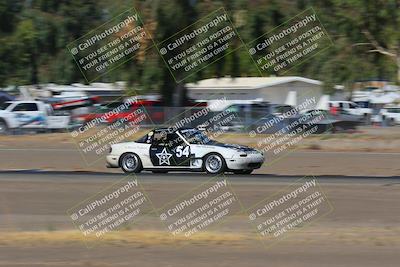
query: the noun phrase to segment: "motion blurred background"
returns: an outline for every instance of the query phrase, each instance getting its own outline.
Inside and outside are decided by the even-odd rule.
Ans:
[[[64,92],[63,98],[86,95],[96,95],[96,89],[120,89],[108,95],[116,97],[120,95],[154,95],[165,106],[183,106],[186,98],[190,97],[187,93],[187,83],[195,82],[210,78],[231,77],[256,77],[260,75],[246,48],[237,50],[180,83],[176,83],[155,48],[141,51],[138,56],[98,79],[96,83],[88,86],[66,47],[70,43],[126,10],[133,7],[137,9],[148,31],[156,42],[163,40],[222,6],[225,8],[244,43],[250,42],[308,8],[313,7],[321,22],[335,44],[284,74],[284,76],[295,76],[308,78],[322,82],[320,86],[323,93],[333,95],[340,89],[342,100],[350,99],[352,91],[366,89],[380,95],[398,90],[394,85],[400,81],[399,15],[399,1],[304,1],[277,1],[273,0],[253,1],[236,0],[232,1],[123,1],[117,0],[77,1],[28,0],[24,1],[2,0],[0,6],[0,86],[4,92],[21,98],[21,90],[33,98],[44,97],[49,98]],[[391,97],[383,102],[376,100],[377,104],[393,103],[397,97]],[[368,93],[362,100],[374,102],[375,98]],[[272,76],[283,76],[279,71],[268,73]],[[226,86],[233,86],[235,82],[226,82]],[[253,100],[258,97],[245,97]],[[8,98],[2,97],[3,102]]]

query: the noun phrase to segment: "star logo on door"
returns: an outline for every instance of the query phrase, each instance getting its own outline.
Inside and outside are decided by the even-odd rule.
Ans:
[[[156,155],[159,159],[159,165],[166,164],[166,165],[170,165],[170,159],[172,156],[172,154],[168,153],[166,149],[167,148],[164,148],[161,153],[156,153]]]

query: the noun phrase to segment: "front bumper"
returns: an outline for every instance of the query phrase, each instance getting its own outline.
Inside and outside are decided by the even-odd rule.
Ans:
[[[253,154],[249,154],[248,153],[246,157],[234,156],[234,157],[230,159],[226,159],[226,162],[228,169],[235,170],[251,170],[260,168],[264,162],[265,158],[261,153],[255,153]]]
[[[119,157],[116,155],[111,155],[111,154],[106,156],[106,167],[109,168],[118,168],[119,166]]]

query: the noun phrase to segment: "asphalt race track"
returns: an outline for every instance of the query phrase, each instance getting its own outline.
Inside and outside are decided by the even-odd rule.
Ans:
[[[145,242],[137,244],[103,244],[95,248],[89,249],[79,242],[46,243],[41,241],[33,245],[22,245],[13,240],[0,240],[0,266],[176,266],[356,266],[395,266],[399,262],[400,236],[400,177],[368,177],[314,176],[333,207],[332,212],[301,230],[289,234],[287,239],[267,249],[258,243],[257,238],[251,238],[237,242],[190,242],[178,248],[161,243],[149,245]],[[0,175],[0,231],[11,232],[49,231],[55,232],[74,229],[66,211],[79,202],[95,194],[126,176],[118,173],[30,171],[2,171]],[[202,174],[174,173],[163,175],[155,175],[151,173],[144,173],[137,176],[139,182],[143,187],[157,210],[166,203],[190,191],[213,177]],[[229,175],[224,176],[229,182],[245,208],[249,207],[284,188],[302,177],[298,176],[285,176],[256,174],[243,176]],[[157,216],[149,215],[130,229],[136,231],[156,231],[164,236],[170,235],[160,223]],[[235,217],[230,224],[218,228],[221,233],[246,233],[248,230],[246,218]]]

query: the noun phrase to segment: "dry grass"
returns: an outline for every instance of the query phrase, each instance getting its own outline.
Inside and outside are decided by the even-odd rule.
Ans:
[[[107,233],[100,238],[96,238],[95,236],[87,237],[78,231],[51,231],[47,232],[43,231],[38,231],[34,232],[4,232],[0,233],[0,246],[21,245],[26,246],[43,245],[72,244],[80,242],[84,242],[89,246],[101,244],[126,245],[134,245],[144,247],[154,245],[178,245],[187,243],[201,245],[218,244],[222,245],[239,243],[244,240],[247,239],[245,235],[213,232],[201,232],[189,237],[179,236],[174,236],[167,232],[163,231],[119,231]]]
[[[127,245],[135,247],[163,246],[176,245],[208,245],[241,246],[248,242],[258,242],[258,236],[253,233],[241,233],[199,232],[189,237],[181,236],[173,236],[169,233],[165,231],[155,231],[151,230],[141,231],[117,231],[108,233],[100,238],[92,237],[85,237],[80,231],[70,231],[60,231],[12,232],[0,232],[0,246],[29,246],[64,245],[82,243],[90,247],[100,245],[109,245],[122,246]],[[315,227],[311,226],[306,229],[300,228],[284,235],[282,241],[283,243],[292,244],[313,243],[317,244],[326,242],[328,239],[330,243],[353,244],[367,244],[377,246],[400,246],[400,228],[396,227],[384,228],[378,227],[362,227],[340,228]]]

